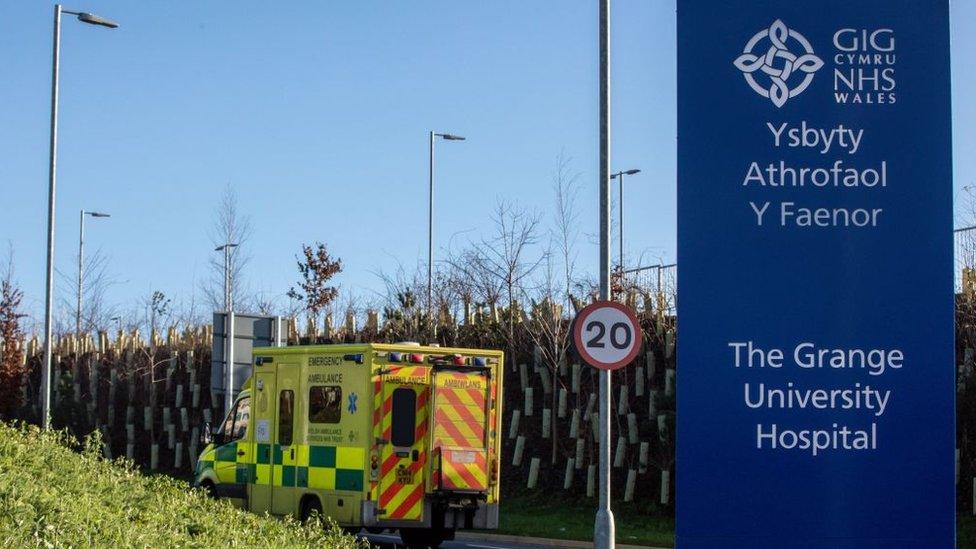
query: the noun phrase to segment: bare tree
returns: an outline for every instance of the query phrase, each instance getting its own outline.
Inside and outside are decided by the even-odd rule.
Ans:
[[[397,269],[392,273],[381,270],[374,273],[383,283],[385,288],[381,295],[383,316],[386,321],[386,331],[396,340],[419,340],[426,335],[426,318],[428,309],[425,304],[426,296],[426,268],[419,263],[413,271],[408,272],[401,263],[397,262]]]
[[[201,308],[196,296],[193,292],[188,298],[180,299],[178,304],[173,310],[172,315],[173,325],[181,329],[209,324],[213,319]]]
[[[530,248],[537,243],[540,218],[538,214],[530,212],[519,206],[499,200],[491,217],[494,227],[494,232],[451,260],[451,266],[477,284],[489,294],[500,288],[502,294],[507,298],[504,334],[507,340],[509,360],[514,360],[515,338],[515,326],[519,319],[517,298],[522,292],[522,285],[543,261],[544,257],[533,260],[528,259],[527,254]]]
[[[255,293],[253,306],[256,312],[262,315],[274,315],[279,312],[278,299],[279,296],[274,295],[269,292],[262,292]]]
[[[237,245],[229,254],[230,287],[236,304],[243,309],[251,306],[253,300],[243,275],[250,260],[246,245],[249,241],[252,233],[250,217],[240,212],[238,197],[235,189],[228,183],[216,208],[210,235],[211,245],[215,248],[229,243]],[[223,255],[212,252],[208,257],[209,277],[202,282],[201,289],[207,304],[215,311],[224,309],[225,264]]]
[[[563,301],[565,295],[560,280],[562,275],[555,259],[555,254],[550,251],[543,256],[541,276],[535,287],[530,289],[523,287],[524,299],[531,304],[529,319],[522,325],[539,354],[540,367],[546,368],[552,381],[550,399],[552,409],[557,409],[557,399],[563,377],[556,372],[561,368],[566,368],[568,351],[570,344],[570,324]],[[550,422],[551,454],[552,464],[556,463],[560,438],[557,432],[558,422]]]
[[[116,308],[108,303],[108,291],[118,283],[118,279],[109,272],[109,257],[99,249],[85,258],[83,270],[83,289],[81,319],[81,333],[90,333],[94,331],[108,330],[111,325],[111,318],[116,315]],[[76,297],[78,280],[76,271],[64,271],[56,269],[59,314],[65,316],[63,321],[65,325],[64,332],[74,332],[74,328],[68,328],[73,322],[66,317],[75,317],[77,307]]]
[[[574,275],[574,266],[577,258],[576,245],[579,236],[578,221],[579,216],[576,205],[579,188],[578,181],[580,174],[571,170],[571,158],[567,157],[561,151],[556,160],[556,168],[553,174],[553,188],[555,196],[554,229],[556,244],[562,260],[564,289],[565,294],[564,303],[571,304],[571,298]]]
[[[392,272],[380,270],[374,273],[384,284],[384,291],[378,293],[379,301],[374,304],[377,309],[381,308],[388,325],[387,330],[393,338],[404,340],[414,340],[419,341],[434,337],[431,323],[427,321],[428,311],[433,310],[437,315],[435,319],[439,325],[442,315],[451,315],[457,319],[465,299],[461,292],[462,288],[457,279],[449,265],[439,265],[433,274],[433,306],[427,307],[427,279],[426,264],[418,262],[412,270],[408,270],[402,263],[396,262],[397,268]]]

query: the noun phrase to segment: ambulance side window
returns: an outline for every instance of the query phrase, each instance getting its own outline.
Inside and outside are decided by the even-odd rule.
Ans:
[[[226,419],[223,428],[224,437],[227,442],[241,439],[245,437],[250,413],[250,401],[249,397],[245,397],[237,402],[234,408]]]
[[[409,388],[398,388],[393,391],[392,398],[392,417],[391,442],[394,447],[408,447],[413,446],[415,439],[416,405],[416,392]]]
[[[279,395],[279,410],[278,441],[281,446],[291,446],[293,437],[294,401],[294,392],[291,390],[282,390]]]
[[[335,424],[340,422],[342,407],[342,391],[340,386],[312,386],[309,390],[309,403],[308,420],[312,423],[320,423]],[[351,394],[350,399],[355,396]],[[350,406],[355,405],[351,402]]]

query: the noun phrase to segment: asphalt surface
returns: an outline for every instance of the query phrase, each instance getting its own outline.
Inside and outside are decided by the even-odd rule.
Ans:
[[[530,544],[513,543],[508,541],[502,542],[483,540],[475,540],[468,539],[462,540],[449,541],[442,544],[440,549],[551,549],[551,546]],[[387,533],[382,534],[368,534],[363,537],[369,540],[372,546],[378,549],[400,549],[406,547],[402,544],[399,535]]]

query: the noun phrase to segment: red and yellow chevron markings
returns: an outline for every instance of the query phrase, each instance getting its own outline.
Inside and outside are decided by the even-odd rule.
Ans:
[[[457,372],[439,372],[435,375],[434,386],[435,392],[433,446],[439,452],[434,480],[440,489],[480,491],[487,490],[488,480],[486,425],[488,417],[487,397],[489,380],[480,374]]]
[[[401,458],[391,451],[383,459],[380,468],[380,475],[384,480],[378,500],[380,508],[387,510],[383,518],[391,520],[418,520],[422,519],[423,503],[426,488],[424,474],[427,462],[428,409],[430,369],[426,367],[405,367],[394,369],[388,376],[385,382],[412,388],[417,394],[415,424],[415,440],[413,448],[418,451],[418,458],[415,462],[411,457]],[[389,391],[381,406],[381,439],[390,441],[392,429],[392,391]]]

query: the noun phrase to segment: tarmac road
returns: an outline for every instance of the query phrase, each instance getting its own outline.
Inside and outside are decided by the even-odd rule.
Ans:
[[[443,543],[441,549],[541,549],[564,548],[592,548],[592,543],[586,542],[536,538],[520,538],[515,536],[491,534],[481,534],[474,532],[464,532],[458,534],[458,539]],[[364,534],[364,538],[369,540],[372,546],[378,549],[400,549],[404,548],[398,535],[394,533],[385,533],[381,534]],[[651,547],[644,547],[632,545],[624,545],[617,543],[617,549],[656,549]]]
[[[441,545],[441,549],[551,549],[552,545],[543,545],[514,543],[507,540],[503,542],[483,540],[463,539],[459,539],[446,542]],[[395,534],[384,533],[386,534],[368,534],[363,537],[369,540],[372,546],[378,549],[400,549],[404,547],[401,543],[399,536]]]

